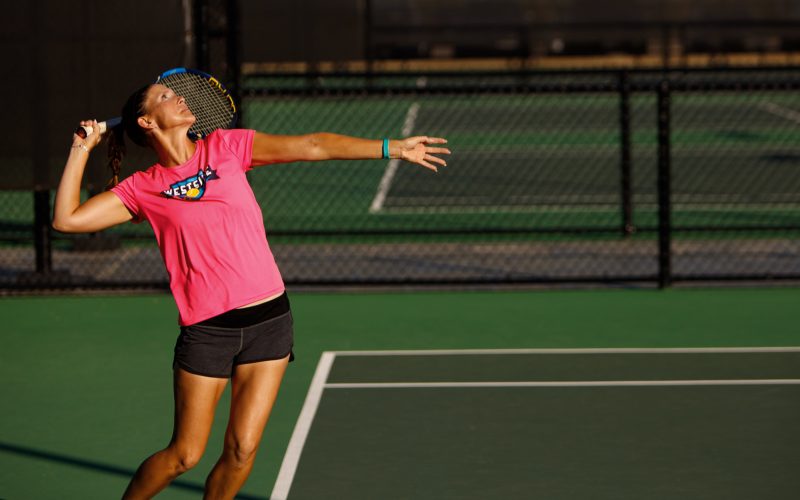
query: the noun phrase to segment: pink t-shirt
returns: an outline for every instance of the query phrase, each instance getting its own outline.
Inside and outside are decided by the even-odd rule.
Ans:
[[[136,172],[112,189],[132,214],[135,222],[149,221],[154,231],[169,277],[170,287],[178,307],[180,325],[190,325],[283,291],[284,284],[267,242],[262,213],[244,173],[250,169],[254,130],[219,130],[196,142],[195,154],[185,163],[170,169],[156,164],[141,172]]]

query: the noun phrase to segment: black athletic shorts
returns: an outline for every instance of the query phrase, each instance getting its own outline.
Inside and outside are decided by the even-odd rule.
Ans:
[[[181,368],[191,373],[212,377],[225,378],[231,377],[237,365],[284,358],[288,355],[293,361],[293,322],[288,298],[285,293],[273,300],[254,306],[241,309],[235,309],[201,322],[188,326],[181,327],[181,332],[176,342],[173,369]]]

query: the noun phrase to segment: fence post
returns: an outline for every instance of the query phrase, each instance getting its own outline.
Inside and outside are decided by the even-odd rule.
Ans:
[[[657,182],[658,198],[659,262],[659,288],[664,288],[670,286],[672,282],[671,257],[671,189],[670,182],[671,178],[670,149],[670,85],[668,79],[664,79],[659,86],[657,104],[658,110],[657,114],[658,128],[658,178]]]
[[[50,220],[50,190],[45,188],[37,188],[34,192],[34,237],[36,268],[36,272],[42,275],[49,275],[52,271],[52,250]]]
[[[32,139],[31,157],[33,161],[33,185],[34,224],[33,229],[36,272],[36,279],[47,278],[52,271],[52,258],[50,218],[50,145],[49,120],[45,119],[31,129]],[[38,2],[32,2],[30,6],[30,48],[31,74],[33,89],[33,116],[47,116],[48,108],[47,98],[48,94],[48,73],[46,65],[48,34],[38,16],[43,9],[37,6]]]
[[[629,75],[626,70],[621,70],[619,74],[620,112],[620,185],[622,225],[621,229],[623,236],[629,236],[636,231],[633,222],[632,189],[630,122],[630,105],[629,100],[630,94]]]

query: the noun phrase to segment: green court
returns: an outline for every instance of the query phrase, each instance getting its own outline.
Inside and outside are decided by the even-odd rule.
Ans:
[[[391,498],[440,499],[489,498],[523,499],[626,498],[702,498],[709,499],[794,498],[800,486],[796,471],[800,461],[793,457],[800,435],[792,430],[798,417],[800,390],[800,348],[756,349],[584,349],[425,351],[374,351],[328,352],[323,356],[271,498],[311,499],[333,497],[360,499]]]
[[[358,294],[292,293],[298,360],[290,366],[253,472],[239,498],[279,498],[282,490],[295,499],[328,497],[371,498],[791,498],[797,487],[800,402],[797,383],[800,340],[796,288],[765,289],[583,290],[382,293]],[[139,461],[168,442],[172,421],[171,357],[177,331],[175,306],[167,295],[138,296],[14,297],[0,299],[4,347],[0,353],[3,410],[0,425],[0,498],[118,498]],[[227,413],[227,394],[221,403],[207,451],[201,463],[158,497],[168,499],[197,498],[220,449]],[[281,465],[291,464],[293,437],[304,424],[308,431],[288,484]],[[312,418],[302,417],[307,399],[319,400]],[[313,381],[326,362],[330,370]]]

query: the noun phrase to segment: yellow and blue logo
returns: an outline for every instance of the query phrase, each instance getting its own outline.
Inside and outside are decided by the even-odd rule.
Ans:
[[[169,189],[161,191],[166,197],[188,201],[196,201],[202,198],[205,192],[208,181],[218,179],[216,172],[208,164],[204,169],[202,169],[195,175],[175,183],[171,184]]]

